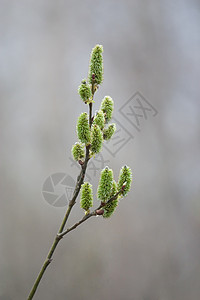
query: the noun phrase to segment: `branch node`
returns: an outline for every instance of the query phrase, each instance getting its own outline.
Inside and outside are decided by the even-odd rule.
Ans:
[[[57,233],[56,238],[59,242],[63,237],[60,233]]]
[[[96,211],[96,215],[103,215],[104,211],[104,209],[97,209]]]
[[[82,160],[79,160],[78,162],[82,167],[84,163]]]
[[[48,258],[47,261],[48,266],[50,263],[51,263],[53,259],[52,258]]]

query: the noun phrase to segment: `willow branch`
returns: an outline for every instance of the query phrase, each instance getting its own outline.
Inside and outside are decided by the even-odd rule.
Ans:
[[[51,263],[53,254],[58,244],[62,237],[59,236],[63,231],[72,209],[75,204],[82,185],[84,180],[88,162],[90,158],[89,152],[90,146],[91,145],[87,145],[86,147],[86,151],[85,160],[82,166],[81,165],[81,170],[79,176],[78,175],[77,180],[76,184],[72,198],[69,202],[67,210],[65,215],[58,232],[50,249],[46,259],[38,275],[30,293],[27,299],[28,300],[34,299],[33,298],[35,293],[44,274],[49,264]],[[92,123],[92,103],[93,102],[89,103],[89,125],[91,129]],[[92,99],[93,101],[94,91],[95,93],[94,86],[94,82],[92,85]]]

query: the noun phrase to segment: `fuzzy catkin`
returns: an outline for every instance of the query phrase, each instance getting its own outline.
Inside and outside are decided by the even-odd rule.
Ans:
[[[97,193],[99,201],[100,199],[102,202],[106,202],[106,199],[107,201],[112,191],[113,181],[113,171],[107,167],[106,167],[102,170],[100,178]]]
[[[89,120],[88,115],[85,111],[85,113],[81,113],[81,114],[78,119],[77,124],[77,133],[78,137],[82,143],[88,144],[90,143],[91,135],[89,125]]]
[[[80,196],[80,207],[86,211],[88,211],[90,207],[94,206],[93,205],[93,196],[92,185],[90,183],[86,182],[85,183],[81,185]]]
[[[86,103],[88,103],[90,98],[92,95],[90,86],[87,84],[86,79],[83,79],[80,86],[79,85],[78,92],[82,100]]]
[[[105,206],[103,216],[104,218],[108,218],[113,214],[115,210],[118,205],[118,199],[114,199],[113,201],[109,203]]]
[[[72,154],[75,161],[81,160],[83,159],[85,155],[85,151],[84,146],[82,143],[77,142],[77,144],[76,142],[74,146],[73,144],[72,150]]]
[[[105,119],[104,114],[102,110],[99,110],[96,114],[95,118],[94,116],[93,124],[95,124],[99,126],[102,131],[105,125]]]
[[[125,164],[125,166],[121,168],[119,175],[118,184],[118,191],[122,190],[121,191],[121,195],[126,196],[129,191],[130,191],[132,179],[132,173],[131,169],[127,166]]]
[[[120,198],[119,194],[116,198],[117,199],[112,200],[112,201],[105,205],[104,210],[103,216],[104,218],[108,218],[113,214],[115,210],[118,205],[118,199]],[[115,181],[116,180],[113,180],[113,184],[111,193],[109,197],[111,199],[117,192],[117,185]]]
[[[114,103],[111,97],[109,96],[105,96],[101,103],[101,110],[104,112],[105,116],[106,123],[107,123],[111,120],[113,112],[114,107]]]
[[[113,124],[110,124],[107,129],[106,127],[103,131],[103,138],[106,140],[112,139],[111,138],[115,132],[116,130],[116,126],[113,122]]]
[[[91,152],[94,154],[96,154],[100,152],[102,147],[103,139],[103,135],[98,125],[94,124],[93,126],[92,124],[91,135]]]
[[[89,72],[88,79],[89,83],[92,84],[94,83],[98,85],[102,83],[103,79],[103,54],[102,56],[103,50],[103,46],[101,45],[96,45],[92,50],[90,60]]]

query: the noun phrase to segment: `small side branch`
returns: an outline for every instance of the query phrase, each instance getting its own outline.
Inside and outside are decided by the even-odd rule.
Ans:
[[[57,236],[58,238],[62,238],[71,231],[75,229],[80,225],[86,221],[93,216],[97,216],[98,214],[97,212],[107,204],[111,203],[113,200],[117,199],[118,196],[121,192],[121,190],[119,191],[105,203],[101,203],[99,207],[90,213],[86,214],[81,220],[76,223],[71,227],[61,233],[58,233]]]

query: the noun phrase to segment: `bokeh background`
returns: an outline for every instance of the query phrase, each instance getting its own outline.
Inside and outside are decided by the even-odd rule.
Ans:
[[[21,300],[26,298],[56,233],[67,207],[56,208],[45,201],[41,192],[44,181],[50,175],[57,172],[63,172],[76,179],[79,169],[70,162],[71,145],[76,141],[75,129],[77,117],[86,107],[79,98],[77,88],[83,78],[87,76],[90,51],[98,43],[104,45],[104,82],[96,95],[94,109],[98,109],[101,99],[106,95],[111,95],[115,102],[115,117],[134,137],[114,156],[104,148],[102,155],[117,176],[121,166],[127,164],[132,168],[134,181],[131,192],[120,204],[118,209],[111,219],[93,218],[70,234],[60,244],[34,299],[63,299],[168,300],[200,300],[200,160],[199,156],[200,136],[200,92],[199,88],[200,68],[200,4],[198,0],[152,1],[126,0],[120,1],[104,0],[100,1],[26,0],[0,0],[0,173],[1,178],[0,225],[0,300]],[[137,90],[141,93],[159,113],[154,117],[149,113],[147,120],[140,118],[142,130],[138,131],[120,114],[120,109]],[[69,221],[69,225],[80,219],[83,214],[77,203]],[[89,170],[94,187],[98,181],[100,169],[96,172]]]

